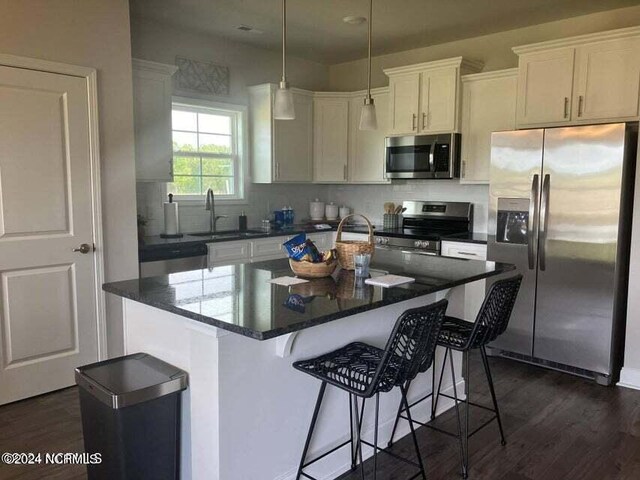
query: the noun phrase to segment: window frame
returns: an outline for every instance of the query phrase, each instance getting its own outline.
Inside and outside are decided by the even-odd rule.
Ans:
[[[216,195],[216,204],[247,204],[246,194],[247,188],[249,159],[248,158],[248,110],[246,105],[218,102],[195,98],[172,96],[172,112],[174,108],[186,111],[205,113],[214,113],[209,110],[216,110],[232,117],[232,139],[234,143],[236,153],[234,159],[232,154],[228,156],[234,160],[234,195]],[[175,194],[174,199],[184,205],[205,205],[205,194],[197,195],[179,195]],[[169,183],[165,183],[165,197],[169,192]],[[172,152],[172,165],[174,156],[179,156]],[[211,154],[210,158],[215,158],[217,154]],[[172,134],[174,130],[172,126]]]

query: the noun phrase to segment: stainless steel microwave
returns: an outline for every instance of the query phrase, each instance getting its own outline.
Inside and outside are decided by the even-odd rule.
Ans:
[[[448,134],[426,135],[398,137],[387,137],[385,141],[385,170],[387,178],[396,179],[445,179],[460,178],[460,151],[461,137],[459,133]]]

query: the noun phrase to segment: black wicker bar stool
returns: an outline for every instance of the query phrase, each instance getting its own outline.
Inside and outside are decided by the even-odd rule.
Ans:
[[[510,278],[498,281],[490,287],[474,323],[446,315],[436,344],[446,348],[435,396],[430,394],[409,405],[404,403],[400,405],[389,445],[391,445],[400,418],[458,438],[460,442],[460,450],[462,461],[462,478],[468,477],[469,455],[468,443],[469,438],[494,420],[498,423],[502,445],[506,445],[504,433],[485,346],[494,340],[506,330],[515,303],[522,279],[522,275],[517,275]],[[428,423],[418,422],[409,415],[410,408],[430,397],[431,401],[431,421],[434,417],[440,395],[454,400],[458,424],[458,434],[452,433]],[[479,348],[492,400],[493,408],[471,402],[469,398],[469,352]],[[463,352],[464,358],[464,372],[466,396],[464,401],[465,411],[465,426],[463,430],[461,423],[453,362],[452,350]],[[492,417],[470,432],[469,427],[469,409],[470,405],[495,413]],[[453,386],[453,396],[440,392],[447,356],[449,356]],[[432,375],[432,385],[435,384],[436,365],[434,360]],[[409,388],[410,382],[404,388],[405,393]],[[423,365],[421,371],[429,369]]]
[[[302,470],[346,445],[351,444],[351,469],[355,469],[359,460],[362,466],[362,443],[373,448],[374,473],[372,478],[377,478],[377,452],[381,451],[416,467],[419,471],[411,479],[426,476],[413,425],[410,420],[410,428],[417,457],[417,462],[401,457],[378,446],[379,396],[381,392],[389,392],[395,387],[401,387],[402,405],[408,405],[405,386],[413,380],[419,371],[421,365],[432,362],[439,333],[447,306],[447,301],[443,300],[431,305],[407,310],[398,319],[384,350],[359,342],[352,343],[332,352],[311,359],[295,362],[293,367],[317,378],[322,381],[296,476],[297,480],[303,477],[316,480]],[[351,435],[350,439],[312,460],[306,461],[307,452],[311,441],[327,384],[332,385],[349,393],[350,429]],[[361,438],[362,421],[366,399],[375,396],[375,425],[373,444],[367,442]],[[362,398],[362,407],[358,412],[358,397]],[[364,480],[364,467],[361,466],[361,475]],[[412,418],[407,407],[407,418]]]

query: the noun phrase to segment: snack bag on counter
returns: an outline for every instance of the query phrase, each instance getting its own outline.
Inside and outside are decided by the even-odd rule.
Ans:
[[[290,258],[297,261],[306,261],[315,263],[323,261],[323,257],[313,242],[309,239],[307,239],[305,233],[301,233],[283,244]]]
[[[305,254],[306,244],[306,233],[302,233],[297,235],[284,243],[283,244],[287,253],[292,260],[300,261]]]

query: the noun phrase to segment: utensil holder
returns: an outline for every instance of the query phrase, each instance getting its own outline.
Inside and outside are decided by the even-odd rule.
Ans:
[[[388,229],[395,229],[400,227],[400,215],[398,214],[384,214],[383,217],[383,228]]]

